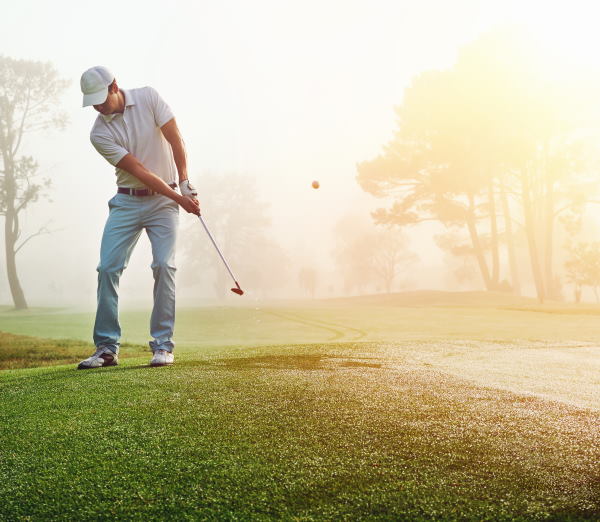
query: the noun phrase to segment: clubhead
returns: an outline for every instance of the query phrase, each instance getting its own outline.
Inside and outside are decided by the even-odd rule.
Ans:
[[[244,293],[242,289],[240,288],[231,288],[231,291],[239,295],[243,295]]]

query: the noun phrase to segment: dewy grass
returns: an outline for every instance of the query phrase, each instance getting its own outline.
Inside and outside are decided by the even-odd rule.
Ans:
[[[10,371],[0,381],[2,404],[0,411],[0,519],[126,519],[130,520],[243,519],[568,520],[600,518],[600,412],[476,385],[406,361],[401,351],[371,343],[335,343],[215,350],[206,355],[181,355],[175,367],[153,369],[141,365],[140,359],[129,359],[120,367],[79,372],[70,367]]]
[[[11,334],[6,332],[0,332],[0,370],[35,367],[60,364],[73,363],[90,356],[94,351],[94,345],[82,341],[67,339],[58,340]],[[144,347],[137,345],[130,345],[124,344],[121,348],[121,356],[128,356],[141,353]]]
[[[25,313],[0,311],[0,329],[20,336],[0,333],[0,364],[36,366],[70,361],[69,365],[0,371],[0,520],[88,520],[243,519],[567,520],[600,519],[600,399],[598,391],[600,325],[591,314],[550,314],[506,309],[508,301],[475,307],[452,295],[448,305],[425,295],[430,300],[417,307],[392,297],[353,304],[317,301],[276,307],[183,309],[178,312],[177,359],[174,368],[147,368],[148,312],[123,312],[122,322],[126,335],[122,353],[132,355],[115,368],[77,372],[73,363],[92,352],[89,337],[94,316],[44,310]]]

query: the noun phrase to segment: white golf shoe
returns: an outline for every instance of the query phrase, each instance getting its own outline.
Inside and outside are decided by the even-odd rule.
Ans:
[[[116,366],[118,363],[118,355],[111,351],[110,349],[106,348],[99,347],[92,356],[80,362],[76,369],[90,369],[108,366]]]
[[[173,364],[174,360],[173,353],[163,349],[158,349],[153,352],[153,356],[150,363],[150,366],[155,367],[160,366],[164,366]]]

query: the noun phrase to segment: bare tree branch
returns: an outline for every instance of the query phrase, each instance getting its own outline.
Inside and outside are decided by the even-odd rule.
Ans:
[[[29,241],[34,237],[46,234],[51,234],[54,232],[58,231],[60,229],[52,230],[51,230],[45,225],[42,227],[36,232],[30,235],[19,244],[14,250],[15,254],[18,253],[21,248]]]
[[[27,95],[27,99],[25,108],[23,112],[19,129],[18,133],[17,142],[12,151],[13,157],[17,152],[20,146],[24,132],[24,128],[27,117],[29,110],[30,101],[31,97],[31,88],[32,87],[28,86]]]

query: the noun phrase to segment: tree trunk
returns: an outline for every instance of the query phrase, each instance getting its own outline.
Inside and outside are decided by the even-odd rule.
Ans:
[[[545,232],[544,251],[544,261],[545,283],[548,297],[552,299],[558,299],[557,290],[553,274],[553,240],[554,218],[554,181],[551,170],[548,167],[546,159],[547,157],[547,149],[544,152],[544,163],[543,167],[544,171],[545,188],[544,207],[544,228]]]
[[[499,247],[496,209],[493,179],[490,179],[488,190],[489,209],[490,217],[491,241],[492,269],[491,282],[494,289],[499,288],[499,279],[500,275],[499,262]]]
[[[396,263],[396,254],[393,250],[392,252],[388,252],[384,259],[385,263],[384,268],[384,283],[387,295],[391,293],[393,281],[395,277]]]
[[[384,283],[386,295],[391,293],[392,281],[387,278],[386,279]]]
[[[4,190],[6,199],[5,222],[5,252],[7,272],[7,276],[14,305],[16,309],[27,309],[28,307],[18,276],[16,268],[16,257],[15,246],[19,235],[18,216],[15,206],[15,201],[17,190],[15,176],[15,167],[13,158],[9,151],[3,148],[2,153],[4,168]]]
[[[16,268],[16,260],[15,245],[16,241],[15,220],[16,216],[12,207],[6,211],[5,220],[5,246],[6,256],[7,274],[9,285],[13,300],[16,309],[27,309],[28,307],[18,276]]]
[[[536,241],[536,230],[534,216],[534,211],[530,193],[531,177],[526,166],[522,171],[522,193],[523,211],[525,224],[525,228],[528,244],[532,271],[538,299],[542,304],[545,300],[544,283],[539,261],[538,249]]]
[[[491,291],[491,283],[489,271],[479,237],[476,225],[476,219],[474,205],[474,198],[472,194],[469,194],[469,206],[466,220],[474,252],[477,259],[486,290]]]
[[[505,237],[509,261],[511,276],[511,285],[514,294],[521,295],[520,278],[519,278],[515,244],[512,228],[512,223],[509,203],[504,184],[502,184],[501,197],[504,217],[505,231]]]
[[[395,263],[393,259],[388,260],[387,266],[385,267],[384,280],[384,284],[387,295],[391,293],[392,286],[395,275]]]

